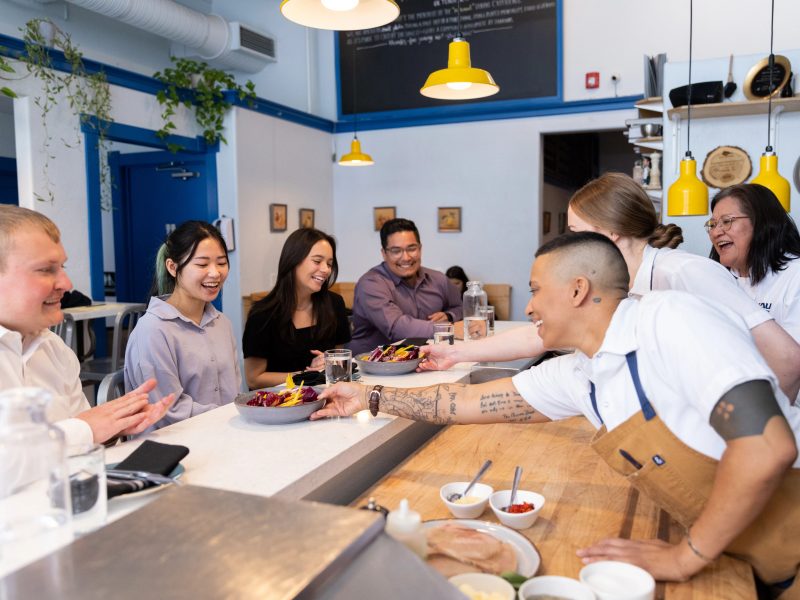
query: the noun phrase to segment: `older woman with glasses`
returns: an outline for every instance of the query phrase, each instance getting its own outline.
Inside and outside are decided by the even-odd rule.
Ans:
[[[749,328],[759,350],[773,371],[778,375],[782,388],[789,398],[794,398],[800,386],[800,345],[774,321],[771,316],[738,288],[735,279],[717,264],[703,257],[675,249],[683,240],[681,228],[674,224],[661,224],[652,202],[642,187],[625,174],[607,173],[579,189],[570,200],[567,214],[569,229],[574,232],[591,231],[600,233],[611,239],[620,250],[628,267],[630,279],[630,296],[640,297],[654,290],[680,290],[703,298],[709,303],[727,308],[740,316]],[[430,359],[421,367],[426,369],[447,368],[456,362],[504,360],[540,355],[544,349],[535,329],[520,329],[462,346],[431,346],[424,348]]]
[[[712,218],[704,224],[712,243],[710,258],[726,266],[736,278],[738,285],[773,317],[777,323],[800,343],[800,251],[800,234],[795,223],[769,189],[757,184],[742,184],[723,189],[712,199]]]

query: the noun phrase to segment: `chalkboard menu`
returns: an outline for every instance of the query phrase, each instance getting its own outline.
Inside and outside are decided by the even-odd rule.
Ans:
[[[402,12],[396,21],[381,28],[338,33],[338,65],[340,81],[340,114],[345,117],[354,113],[354,82],[357,86],[356,108],[359,114],[443,106],[454,103],[425,97],[418,93],[430,72],[447,67],[448,45],[459,29],[458,0],[398,0]],[[471,48],[472,66],[489,71],[500,87],[500,93],[487,98],[466,102],[489,102],[554,97],[558,96],[558,23],[556,2],[552,0],[461,0],[461,32]]]

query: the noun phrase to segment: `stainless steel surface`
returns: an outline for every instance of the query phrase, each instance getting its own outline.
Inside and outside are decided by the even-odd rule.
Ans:
[[[469,375],[469,383],[474,384],[482,383],[516,375],[520,370],[512,368],[490,367],[481,367],[472,370]]]
[[[472,488],[481,478],[492,465],[492,461],[488,458],[483,464],[473,479],[468,484],[463,493],[455,493],[451,494],[447,497],[447,501],[454,502],[467,495]]]
[[[515,503],[517,491],[518,489],[522,473],[522,466],[516,466],[513,480],[511,493],[509,503],[506,509],[509,509]]]
[[[0,598],[86,600],[113,598],[119,600],[150,598],[193,598],[280,599],[317,597],[383,529],[383,518],[379,513],[306,502],[292,502],[193,486],[164,490],[161,497],[147,506],[0,580]]]

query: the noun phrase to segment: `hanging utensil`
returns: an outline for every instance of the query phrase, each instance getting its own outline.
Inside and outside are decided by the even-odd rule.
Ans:
[[[737,84],[733,81],[733,77],[732,68],[734,56],[732,53],[729,60],[729,69],[727,81],[724,87],[723,94],[726,99],[731,97],[737,88]]]
[[[485,473],[489,468],[492,464],[492,460],[486,460],[481,468],[473,479],[467,486],[464,491],[463,494],[455,493],[450,494],[446,499],[450,502],[455,502],[461,498],[467,496],[472,487],[473,487]]]

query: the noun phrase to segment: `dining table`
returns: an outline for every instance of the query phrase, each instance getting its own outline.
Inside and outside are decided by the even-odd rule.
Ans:
[[[575,552],[605,538],[656,539],[677,543],[684,534],[683,528],[653,502],[607,466],[589,445],[595,430],[584,416],[540,424],[449,425],[353,502],[353,506],[363,506],[371,499],[390,510],[396,509],[403,498],[425,520],[453,519],[440,497],[440,487],[453,481],[469,481],[487,458],[494,462],[481,480],[497,491],[510,489],[516,465],[523,468],[520,488],[540,493],[546,500],[533,526],[519,532],[534,544],[541,558],[538,575],[559,575],[577,579],[583,564]],[[685,583],[657,583],[656,598],[660,600],[753,600],[756,596],[752,570],[746,562],[724,555]],[[498,527],[499,522],[488,505],[480,519]]]

